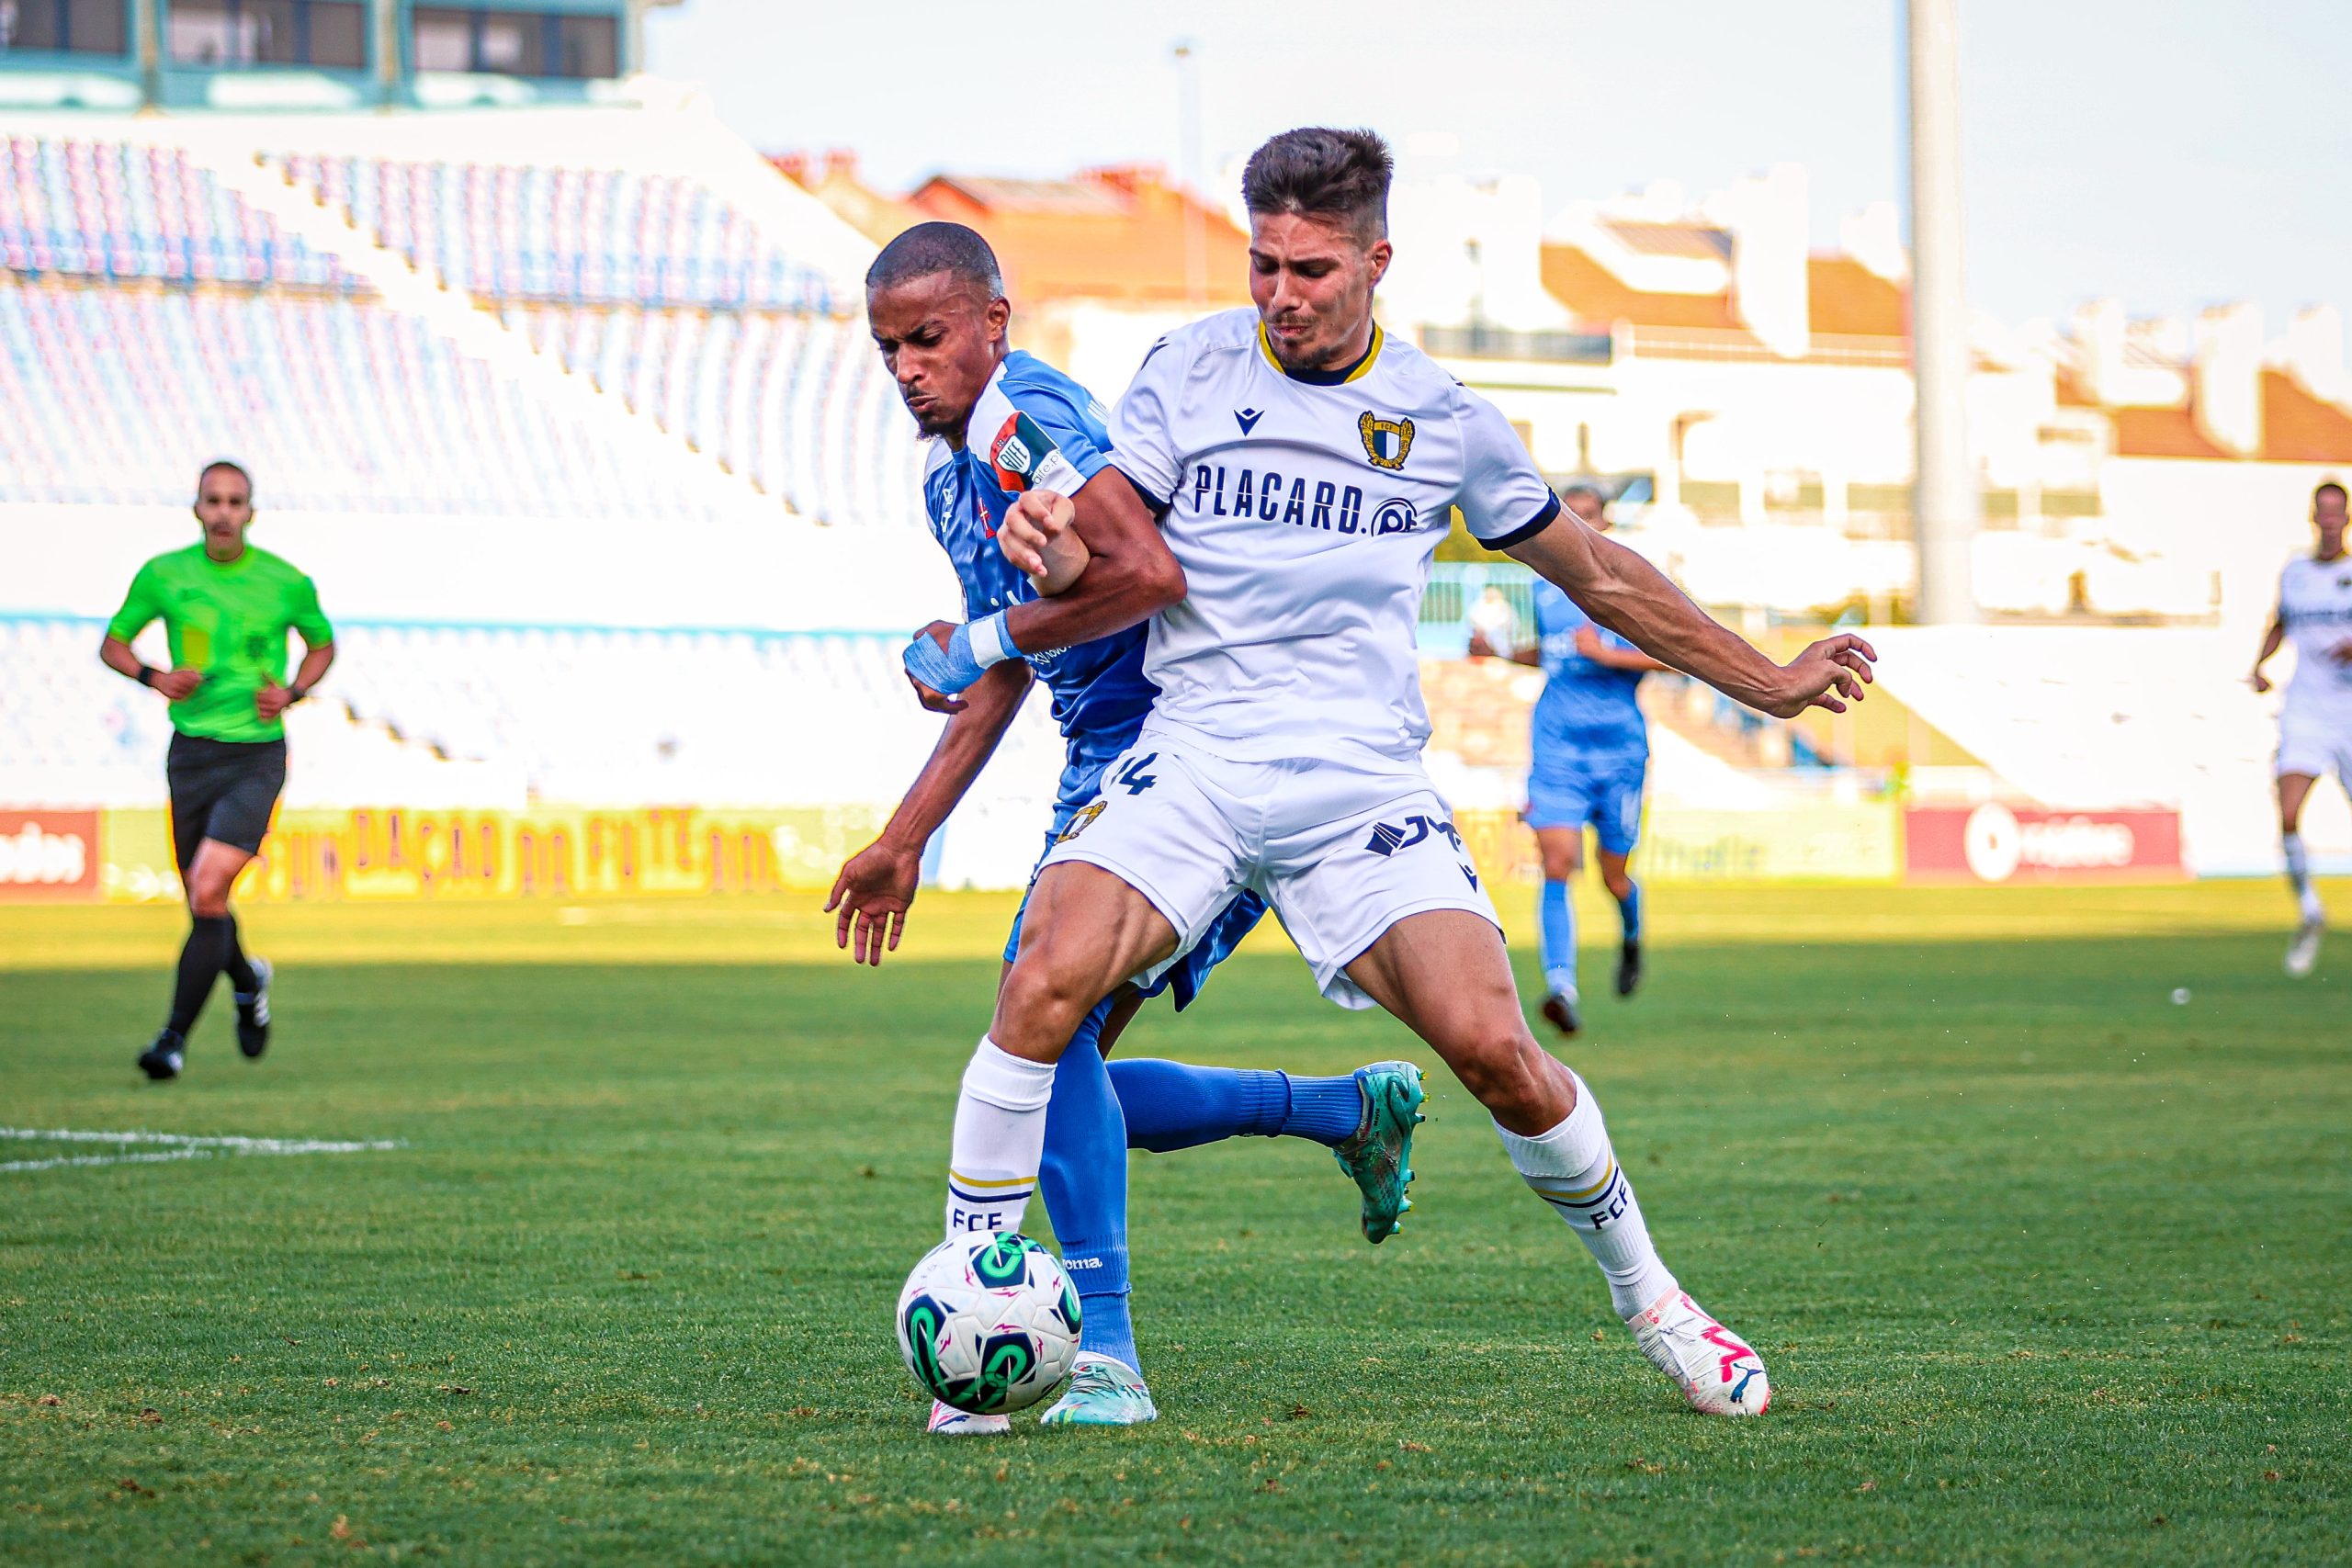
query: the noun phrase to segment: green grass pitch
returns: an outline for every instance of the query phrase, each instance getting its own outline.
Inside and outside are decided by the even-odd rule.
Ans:
[[[179,921],[172,909],[0,910],[0,1125],[402,1143],[396,1150],[0,1171],[0,1562],[882,1562],[1122,1561],[1411,1563],[2343,1562],[2352,1491],[2346,1293],[2352,1269],[2352,938],[2301,984],[2280,976],[2288,896],[2253,884],[2057,892],[1655,889],[1652,982],[1634,1005],[1599,996],[1571,1058],[1595,1085],[1669,1264],[1769,1358],[1776,1400],[1759,1422],[1697,1417],[1638,1358],[1574,1238],[1518,1185],[1475,1103],[1435,1076],[1411,1222],[1376,1251],[1355,1236],[1352,1192],[1321,1149],[1264,1139],[1134,1161],[1137,1325],[1164,1418],[1150,1428],[933,1442],[888,1332],[896,1286],[934,1235],[956,1074],[987,1016],[1007,898],[925,895],[904,951],[879,973],[853,972],[806,901],[252,910],[249,944],[279,961],[278,1043],[258,1066],[239,1059],[218,997],[178,1084],[148,1086],[130,1066],[162,1008]],[[1225,968],[1192,1015],[1147,1014],[1125,1051],[1324,1072],[1421,1048],[1389,1021],[1329,1008],[1277,935]],[[8,1138],[0,1162],[93,1152]]]

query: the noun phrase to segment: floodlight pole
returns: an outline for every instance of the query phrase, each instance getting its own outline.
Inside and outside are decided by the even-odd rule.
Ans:
[[[1205,302],[1207,279],[1206,238],[1203,216],[1197,207],[1204,181],[1200,166],[1201,125],[1199,43],[1187,38],[1172,43],[1170,52],[1178,72],[1180,160],[1184,166],[1179,171],[1177,186],[1183,206],[1182,221],[1186,303],[1196,309]]]
[[[1965,400],[1971,361],[1964,292],[1959,129],[1957,0],[1907,0],[1912,265],[1912,336],[1916,389],[1917,473],[1914,516],[1919,584],[1916,615],[1923,625],[1969,624],[1978,619],[1972,581],[1972,548],[1980,516],[1980,497],[1966,442]]]

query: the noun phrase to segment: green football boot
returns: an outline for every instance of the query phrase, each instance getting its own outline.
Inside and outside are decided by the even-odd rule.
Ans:
[[[1157,1420],[1158,1411],[1139,1373],[1114,1357],[1081,1352],[1063,1396],[1041,1416],[1040,1425],[1134,1426]]]
[[[1415,1126],[1425,1119],[1419,1110],[1425,1099],[1420,1070],[1409,1061],[1392,1061],[1368,1065],[1353,1073],[1364,1102],[1363,1117],[1357,1131],[1332,1150],[1339,1164],[1356,1183],[1362,1194],[1362,1228],[1366,1240],[1375,1246],[1400,1229],[1402,1214],[1412,1207],[1407,1192],[1414,1175],[1409,1162]]]

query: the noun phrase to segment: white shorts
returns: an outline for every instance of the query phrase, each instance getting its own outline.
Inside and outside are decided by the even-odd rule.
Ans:
[[[1104,773],[1102,795],[1077,817],[1044,863],[1083,862],[1110,872],[1140,892],[1176,928],[1179,956],[1198,942],[1238,891],[1255,890],[1273,908],[1328,998],[1358,1009],[1375,1005],[1342,971],[1400,919],[1431,909],[1463,909],[1501,925],[1442,800],[1418,762],[1368,766],[1308,758],[1248,763],[1212,757],[1193,744],[1148,730]]]
[[[2290,707],[2280,715],[2280,739],[2276,770],[2278,775],[2295,773],[2319,777],[2334,772],[2348,792],[2352,792],[2352,715],[2301,714]]]

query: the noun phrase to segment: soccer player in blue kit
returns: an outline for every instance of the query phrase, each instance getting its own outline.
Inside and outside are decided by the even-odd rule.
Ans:
[[[1539,907],[1539,947],[1547,987],[1542,1015],[1566,1036],[1581,1030],[1575,915],[1569,883],[1581,868],[1585,828],[1594,829],[1600,877],[1619,908],[1623,941],[1614,989],[1629,998],[1639,984],[1643,968],[1641,890],[1630,875],[1628,862],[1638,840],[1648,750],[1646,726],[1635,694],[1644,674],[1669,668],[1592,620],[1558,587],[1538,577],[1533,586],[1538,643],[1506,655],[1516,662],[1542,668],[1548,678],[1532,716],[1532,763],[1524,818],[1537,837],[1544,877]],[[1590,484],[1577,483],[1562,491],[1564,506],[1598,533],[1610,529],[1603,495]],[[1499,653],[1474,632],[1469,652],[1476,658]]]
[[[1068,1393],[1042,1418],[1050,1425],[1131,1425],[1157,1416],[1139,1368],[1127,1298],[1126,1149],[1173,1150],[1241,1135],[1299,1136],[1329,1146],[1361,1190],[1363,1234],[1374,1245],[1395,1232],[1407,1201],[1412,1134],[1424,1094],[1417,1066],[1384,1061],[1333,1078],[1141,1060],[1104,1062],[1115,1038],[1147,997],[1169,990],[1180,1010],[1265,912],[1253,894],[1227,905],[1198,948],[1141,987],[1123,987],[1084,1016],[1043,1096],[1009,1092],[1001,1111],[1046,1110],[1045,1153],[1033,1182],[992,1180],[989,1172],[953,1172],[949,1209],[1017,1210],[1033,1186],[1041,1192],[1082,1306],[1080,1351]],[[979,233],[958,224],[929,221],[904,231],[881,251],[866,276],[869,326],[910,412],[932,439],[922,484],[932,529],[956,568],[973,620],[1037,595],[997,546],[995,529],[1018,494],[1033,485],[1067,495],[1109,466],[1105,412],[1079,383],[1008,343],[1010,314],[996,258]],[[1147,630],[1140,624],[1111,636],[1026,658],[1005,658],[957,697],[914,683],[924,706],[950,716],[940,743],[878,840],[842,866],[826,909],[838,910],[837,941],[873,965],[896,948],[918,886],[922,848],[986,764],[1035,679],[1048,685],[1069,750],[1046,847],[1082,829],[1106,787],[1104,770],[1135,742],[1159,691],[1141,671]],[[934,1404],[929,1429],[941,1434],[1003,1433],[1009,1421]],[[1004,961],[1020,950],[1019,918]]]

